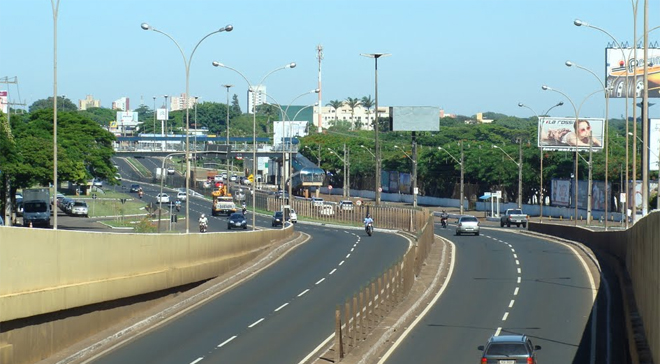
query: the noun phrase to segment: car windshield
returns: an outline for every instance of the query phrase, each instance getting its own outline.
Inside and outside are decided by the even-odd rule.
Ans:
[[[280,211],[276,211],[278,212],[275,212],[274,217],[282,217],[283,215],[284,214]]]
[[[461,222],[478,222],[477,218],[473,217],[462,217],[461,220]]]
[[[510,214],[523,214],[522,211],[523,210],[510,210]]]
[[[495,344],[491,344],[488,349],[486,355],[500,355],[504,356],[521,355],[526,355],[528,354],[524,344],[520,343],[499,343]]]
[[[27,213],[34,212],[46,212],[47,210],[47,204],[43,202],[26,202],[28,203],[24,203],[24,212],[29,212]]]
[[[74,207],[87,207],[87,204],[84,202],[79,201],[74,203]]]

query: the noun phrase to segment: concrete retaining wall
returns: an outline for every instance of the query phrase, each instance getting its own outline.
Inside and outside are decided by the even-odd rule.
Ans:
[[[652,363],[660,358],[660,218],[660,212],[654,211],[634,224],[630,229],[623,231],[591,231],[582,227],[547,223],[529,223],[529,230],[563,238],[583,243],[594,251],[599,251],[613,256],[623,268],[623,276],[619,276],[624,292],[616,292],[622,294],[626,308],[626,320],[628,324],[628,340],[634,363]],[[626,288],[631,288],[632,294],[626,294]]]

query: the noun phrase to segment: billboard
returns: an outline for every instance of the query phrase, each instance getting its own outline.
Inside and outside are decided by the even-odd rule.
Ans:
[[[635,49],[631,48],[606,48],[606,74],[607,86],[610,98],[633,98],[633,91],[638,97],[642,97],[643,87],[644,60],[643,58],[644,52],[643,48],[637,48],[635,53]],[[656,98],[660,97],[660,49],[650,48],[648,50],[649,63],[648,70],[648,98]]]
[[[569,179],[552,179],[551,184],[551,206],[576,207],[572,202],[575,198],[574,185],[574,181]],[[605,193],[605,185],[604,181],[592,181],[591,206],[591,210],[604,210],[606,198]],[[578,204],[578,208],[582,209],[586,209],[588,202],[588,194],[589,182],[581,179],[578,183],[578,194],[577,198]],[[608,196],[612,195],[611,183],[608,183]],[[610,205],[609,207],[610,211],[614,207]]]
[[[390,130],[395,131],[439,131],[440,107],[418,106],[395,106],[389,108],[390,122]]]
[[[542,117],[539,119],[538,132],[538,147],[545,151],[587,151],[591,148],[592,151],[598,151],[603,148],[604,122],[604,118],[579,118],[576,124],[576,118],[564,117]]]
[[[8,104],[8,92],[5,90],[0,90],[0,110],[5,114],[7,114],[9,109]]]

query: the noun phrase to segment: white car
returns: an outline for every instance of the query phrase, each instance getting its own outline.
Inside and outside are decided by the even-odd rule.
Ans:
[[[157,202],[162,203],[168,203],[170,202],[170,198],[168,194],[166,193],[159,193],[156,197]]]
[[[295,211],[296,210],[290,209],[289,212],[289,219],[291,223],[297,223],[297,215]]]
[[[230,181],[232,182],[236,182],[238,181],[238,177],[237,175],[233,175],[230,177]]]
[[[177,194],[177,199],[183,201],[185,201],[187,196],[186,195],[185,191],[179,191]]]
[[[85,201],[74,201],[72,205],[70,211],[71,215],[88,217],[88,207]]]
[[[173,175],[175,174],[175,170],[173,166],[172,168],[171,166],[167,168],[167,174],[169,175]]]

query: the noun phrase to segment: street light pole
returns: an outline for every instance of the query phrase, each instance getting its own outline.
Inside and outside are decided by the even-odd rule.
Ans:
[[[608,179],[609,165],[608,154],[609,144],[608,140],[609,138],[609,97],[609,91],[602,80],[591,70],[577,64],[572,63],[571,61],[566,61],[565,65],[569,67],[573,66],[586,71],[593,75],[599,82],[605,94],[605,121],[604,132],[605,162],[605,174],[604,191],[605,197],[604,210],[605,214],[604,225],[605,230],[608,230],[609,192]],[[590,155],[589,172],[591,176],[592,164],[591,154],[592,152],[591,134],[590,136]],[[591,187],[589,192],[591,194]]]
[[[230,91],[228,90],[234,85],[230,84],[221,85],[226,88],[227,101],[226,108],[226,160],[226,164],[227,178],[229,178],[230,159],[229,158],[229,95]]]
[[[347,192],[348,190],[348,197],[350,197],[349,184],[350,186],[350,167],[349,162],[347,156],[346,146],[344,143],[344,158],[340,157],[338,153],[332,149],[328,147],[327,149],[339,159],[343,164],[343,180],[342,197],[347,197]]]
[[[372,53],[368,54],[361,54],[361,55],[369,58],[373,58],[375,62],[375,120],[374,125],[375,137],[376,165],[375,188],[375,202],[376,206],[380,205],[381,197],[381,156],[379,144],[379,120],[378,97],[378,59],[381,57],[389,56],[392,54],[384,53]]]
[[[216,61],[212,61],[213,67],[222,67],[233,71],[241,76],[247,83],[249,91],[252,91],[253,108],[252,112],[253,116],[253,173],[256,182],[256,170],[257,166],[256,155],[257,146],[256,139],[256,94],[258,87],[259,89],[267,77],[277,71],[288,68],[296,68],[296,63],[292,62],[286,65],[277,68],[271,71],[264,76],[259,83],[253,86],[243,73],[233,68]],[[256,195],[255,182],[252,185],[252,202],[253,214],[252,229],[256,231]]]
[[[504,154],[518,166],[519,173],[518,180],[518,208],[521,209],[522,207],[522,138],[518,138],[519,144],[519,161],[517,162],[505,151],[500,147],[496,145],[493,145],[493,148],[501,150]]]
[[[51,3],[53,15],[53,34],[54,40],[53,63],[53,73],[54,77],[53,86],[53,182],[54,192],[52,197],[53,199],[53,206],[56,206],[58,183],[58,160],[57,156],[58,152],[57,143],[57,110],[58,112],[57,103],[57,26],[59,6],[59,0],[51,0]],[[58,221],[57,220],[57,215],[56,211],[53,215],[53,230],[57,230]]]
[[[445,152],[461,167],[460,176],[460,201],[459,212],[462,216],[464,212],[464,157],[463,140],[459,141],[460,145],[460,150],[461,154],[460,157],[460,161],[452,155],[449,151],[442,147],[438,147],[438,150],[441,150]]]
[[[543,148],[539,142],[540,156],[540,216],[539,220],[542,224],[543,214],[544,197],[543,178],[543,158],[544,160]],[[541,128],[540,119],[539,115],[530,107],[520,102],[518,105],[520,107],[524,107],[528,109],[534,113],[537,118],[538,125],[539,129],[539,138],[540,136]],[[549,111],[556,107],[564,105],[561,101],[556,104],[548,109],[543,115],[548,115]]]
[[[154,28],[147,23],[142,23],[140,27],[144,30],[151,30],[164,35],[173,41],[173,42],[179,50],[183,58],[185,70],[185,77],[186,81],[185,90],[184,104],[186,108],[186,134],[185,149],[186,153],[185,157],[186,163],[186,183],[185,187],[186,199],[186,234],[190,233],[189,224],[189,210],[190,200],[189,196],[190,182],[190,161],[189,138],[189,111],[190,107],[189,102],[189,83],[190,65],[193,57],[198,47],[205,39],[214,34],[222,32],[229,32],[233,30],[233,26],[229,25],[212,32],[203,37],[194,47],[189,57],[187,58],[182,49],[176,40],[168,34],[155,28]]]
[[[395,145],[394,148],[400,149],[403,154],[409,159],[411,160],[413,165],[412,171],[413,192],[412,190],[413,196],[413,207],[416,208],[417,206],[417,195],[416,191],[417,187],[417,162],[415,158],[413,158],[409,155],[401,148],[397,145]]]

